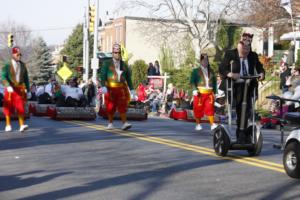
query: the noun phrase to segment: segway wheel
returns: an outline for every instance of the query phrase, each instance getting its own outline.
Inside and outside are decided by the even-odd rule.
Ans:
[[[299,143],[297,142],[292,142],[288,144],[284,150],[283,161],[284,168],[286,172],[290,177],[295,178],[300,178],[300,150]]]
[[[213,142],[215,153],[220,156],[226,156],[230,147],[230,141],[229,137],[226,133],[225,129],[221,126],[219,126],[214,130],[213,137]]]
[[[258,156],[261,152],[263,144],[263,137],[261,133],[260,133],[258,138],[255,142],[254,148],[253,149],[249,149],[248,152],[249,156]],[[259,133],[256,133],[257,129],[256,126],[251,126],[249,127],[248,128],[246,132],[248,136],[249,134],[249,140],[252,141],[252,130],[254,127],[254,133],[257,134]]]

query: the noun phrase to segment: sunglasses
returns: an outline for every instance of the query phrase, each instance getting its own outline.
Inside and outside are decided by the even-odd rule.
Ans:
[[[121,52],[112,52],[115,54],[121,54]]]

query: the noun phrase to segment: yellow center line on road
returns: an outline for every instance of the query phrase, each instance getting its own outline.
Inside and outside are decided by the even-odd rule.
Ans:
[[[97,125],[90,123],[79,121],[66,121],[66,122],[90,128],[107,132],[135,138],[141,140],[156,143],[165,145],[177,148],[195,152],[211,156],[220,158],[226,160],[230,160],[262,168],[268,169],[279,172],[285,173],[284,169],[282,164],[279,164],[272,162],[255,158],[238,156],[239,155],[229,155],[226,157],[221,157],[216,155],[213,149],[200,146],[177,141],[158,137],[151,136],[139,133],[137,133],[129,131],[124,131],[116,129],[106,129],[106,127],[101,125]]]

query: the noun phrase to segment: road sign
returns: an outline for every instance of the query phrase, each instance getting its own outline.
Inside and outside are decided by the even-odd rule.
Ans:
[[[64,61],[63,67],[60,68],[57,72],[57,73],[60,77],[61,78],[65,81],[64,82],[73,75],[73,73]]]

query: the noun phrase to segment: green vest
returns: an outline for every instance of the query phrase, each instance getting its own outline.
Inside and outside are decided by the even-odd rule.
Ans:
[[[190,83],[195,90],[199,90],[196,88],[200,86],[204,87],[206,86],[205,77],[203,71],[202,72],[201,67],[196,67],[198,68],[193,69],[191,76]],[[209,87],[213,88],[215,94],[216,92],[217,94],[217,83],[216,78],[214,74],[214,73],[210,67],[208,67],[208,73],[209,83]]]
[[[28,74],[27,69],[24,63],[20,61],[20,78],[19,83],[15,78],[15,72],[11,60],[8,64],[7,62],[2,69],[2,82],[5,87],[10,86],[15,87],[13,86],[24,85],[26,88],[28,92],[30,89]]]
[[[125,62],[121,61],[120,62],[120,70],[123,71],[120,77],[120,80],[118,80],[118,75],[117,73],[112,59],[105,61],[102,66],[101,69],[100,77],[101,83],[102,86],[106,86],[108,82],[117,82],[126,83],[131,91],[132,89],[133,91],[133,87],[131,78],[131,74],[129,69]]]

